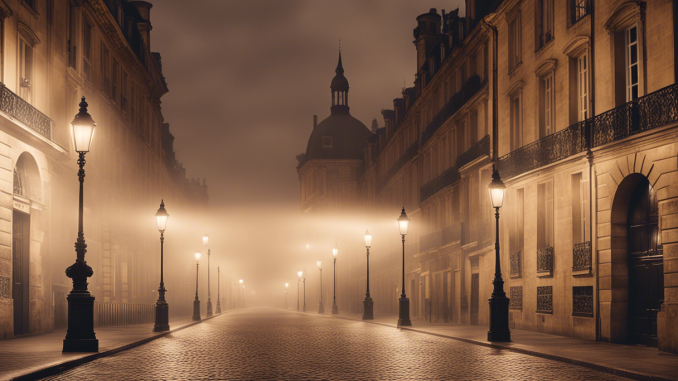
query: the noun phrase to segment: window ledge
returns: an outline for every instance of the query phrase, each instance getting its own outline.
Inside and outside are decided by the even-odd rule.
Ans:
[[[553,277],[553,271],[540,271],[542,272],[537,272],[536,275],[537,277],[544,278],[549,277]]]
[[[545,50],[548,47],[553,44],[553,42],[555,39],[555,37],[551,37],[551,39],[540,47],[539,47],[535,50],[535,54],[539,54]]]
[[[567,28],[568,29],[577,25],[580,24],[582,20],[589,18],[591,13],[590,12],[588,13],[577,20],[570,24]]]
[[[509,69],[508,75],[511,76],[522,66],[522,61],[519,62],[519,63],[515,65],[512,69]]]
[[[573,268],[572,275],[574,277],[588,277],[592,276],[592,272],[590,268],[588,269],[578,270],[574,270]]]

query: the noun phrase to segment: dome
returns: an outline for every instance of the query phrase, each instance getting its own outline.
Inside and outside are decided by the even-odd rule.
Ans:
[[[368,138],[373,135],[364,124],[355,118],[348,114],[332,114],[315,127],[309,139],[305,156],[305,160],[318,159],[362,159],[364,149],[368,142]]]

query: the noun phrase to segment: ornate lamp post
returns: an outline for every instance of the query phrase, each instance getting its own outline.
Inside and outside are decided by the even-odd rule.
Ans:
[[[287,304],[287,296],[289,283],[285,283],[285,307],[286,311],[288,309]]]
[[[373,301],[370,295],[369,282],[369,250],[371,246],[372,242],[372,235],[367,229],[364,235],[364,242],[366,247],[367,263],[367,279],[366,296],[364,302],[364,312],[362,316],[362,320],[373,320]]]
[[[488,341],[505,342],[510,341],[509,318],[509,298],[507,298],[503,287],[504,283],[502,278],[500,258],[499,233],[499,210],[503,204],[503,200],[506,187],[501,180],[498,172],[493,164],[493,171],[492,180],[488,187],[492,205],[495,209],[496,227],[495,250],[495,277],[493,283],[494,287],[493,292],[489,300],[490,314],[490,325],[488,333]]]
[[[195,321],[201,321],[200,305],[200,301],[198,297],[198,279],[199,271],[198,273],[199,265],[199,260],[201,256],[201,252],[197,251],[195,252],[196,266],[196,292],[195,299],[193,305],[193,313],[192,320]]]
[[[339,249],[335,242],[335,246],[332,250],[333,256],[333,269],[334,273],[333,278],[333,297],[332,314],[338,314],[338,308],[336,304],[336,262]]]
[[[169,215],[164,206],[164,200],[161,200],[160,208],[158,210],[155,215],[156,217],[158,229],[160,232],[161,254],[161,273],[160,286],[158,290],[158,300],[156,303],[156,310],[155,323],[153,331],[158,332],[169,330],[168,315],[168,304],[165,299],[165,294],[166,290],[164,286],[164,233]]]
[[[93,327],[93,305],[95,299],[89,292],[87,288],[87,279],[93,275],[93,271],[85,260],[86,246],[83,229],[83,188],[85,173],[84,169],[85,161],[85,154],[90,151],[93,136],[96,124],[87,110],[88,105],[83,95],[79,111],[72,122],[72,130],[75,150],[79,155],[78,162],[79,167],[78,176],[80,185],[79,190],[79,207],[78,236],[75,244],[76,258],[75,263],[66,269],[66,275],[73,280],[73,288],[67,297],[68,305],[68,328],[66,336],[63,342],[63,352],[98,352],[98,344]]]
[[[320,273],[320,300],[318,312],[320,314],[324,314],[324,308],[322,298],[322,261],[317,261],[317,263]]]
[[[297,311],[299,311],[300,291],[300,287],[301,277],[303,273],[302,271],[298,271],[298,280],[297,284],[298,288],[297,303]]]
[[[213,314],[210,292],[210,261],[211,251],[207,245],[208,245],[209,238],[207,234],[206,233],[203,237],[203,243],[206,248],[207,248],[208,252],[208,296],[207,307],[206,316],[210,318]]]
[[[220,300],[220,268],[219,266],[217,267],[218,273],[218,293],[216,310],[216,314],[218,314],[222,313],[221,309]]]
[[[239,283],[242,287],[239,287],[238,290],[238,296],[240,296],[241,288],[244,289],[243,280],[241,279],[240,278]],[[241,304],[244,309],[244,292],[243,294],[242,302]]]
[[[411,326],[409,303],[409,300],[406,295],[405,288],[405,237],[408,231],[410,218],[409,220],[406,214],[404,206],[400,216],[398,219],[400,233],[402,237],[403,256],[402,257],[402,290],[401,297],[399,300],[399,313],[398,326]]]

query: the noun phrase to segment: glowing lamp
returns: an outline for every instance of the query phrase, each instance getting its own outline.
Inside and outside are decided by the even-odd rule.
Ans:
[[[338,245],[337,247],[336,243],[332,250],[333,256],[336,260],[339,250]]]
[[[397,220],[399,225],[400,234],[403,236],[407,234],[408,233],[409,223],[410,219],[409,219],[406,214],[405,209],[403,206],[402,211],[400,216]]]
[[[242,278],[241,280],[240,278],[239,283],[242,284],[243,282]]]
[[[166,226],[169,215],[166,210],[164,206],[164,200],[161,200],[160,208],[158,210],[155,215],[156,216],[157,224],[158,228],[160,232],[164,232],[166,230]]]
[[[200,251],[196,251],[195,254],[196,261],[200,261],[199,260],[201,256],[201,252]]]
[[[322,261],[317,261],[318,268],[321,269]]]
[[[289,284],[290,283],[285,283],[286,290],[288,288]]]
[[[203,243],[206,247],[207,246],[209,238],[207,234],[206,233],[203,237]]]
[[[370,248],[372,243],[372,235],[367,229],[366,232],[364,234],[364,238],[365,246],[368,248]]]
[[[303,274],[303,272],[302,271],[298,271],[298,277],[301,278]]]
[[[87,110],[88,105],[83,95],[80,105],[79,113],[75,117],[71,124],[74,142],[75,151],[79,153],[86,153],[90,151],[93,136],[96,124]]]
[[[506,187],[504,183],[501,181],[500,176],[497,170],[493,168],[492,180],[488,187],[490,197],[493,208],[501,208],[503,204],[503,200]]]

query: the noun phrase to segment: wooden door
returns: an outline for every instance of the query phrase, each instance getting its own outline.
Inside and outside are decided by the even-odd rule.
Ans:
[[[30,215],[21,212],[13,211],[13,245],[12,249],[13,255],[13,283],[12,294],[14,310],[14,336],[29,333],[29,231],[29,227]]]
[[[658,223],[658,207],[655,193],[646,180],[644,183],[638,186],[631,199],[628,220],[629,281],[628,285],[629,289],[628,334],[630,343],[652,346],[657,346],[657,316],[664,298],[663,277],[663,253]]]

